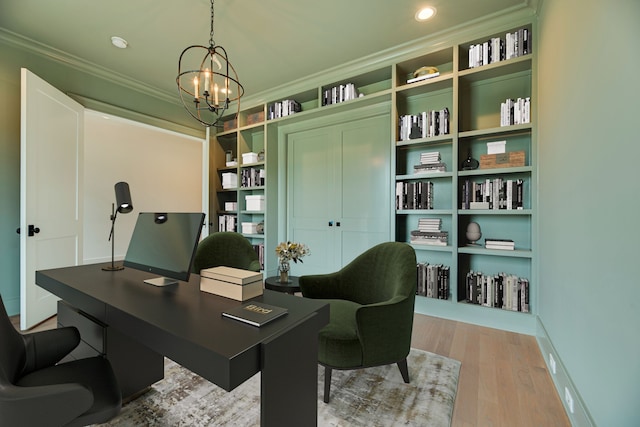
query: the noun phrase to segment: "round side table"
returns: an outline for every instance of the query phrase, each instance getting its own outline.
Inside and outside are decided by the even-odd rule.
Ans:
[[[279,283],[279,276],[273,276],[265,279],[265,288],[275,291],[287,293],[292,295],[296,292],[300,292],[299,281],[297,276],[289,276],[289,283]]]

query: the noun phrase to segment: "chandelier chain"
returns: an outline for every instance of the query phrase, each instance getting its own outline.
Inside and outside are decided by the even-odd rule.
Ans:
[[[210,34],[210,38],[209,43],[210,47],[214,47],[215,46],[214,37],[214,0],[211,0],[211,19]]]

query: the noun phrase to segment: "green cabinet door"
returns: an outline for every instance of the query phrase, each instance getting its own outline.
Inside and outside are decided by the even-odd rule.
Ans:
[[[391,172],[390,119],[388,113],[358,120],[288,134],[288,236],[294,241],[306,243],[311,248],[311,256],[304,258],[304,264],[293,265],[293,275],[324,273],[336,271],[365,250],[376,244],[390,239]]]

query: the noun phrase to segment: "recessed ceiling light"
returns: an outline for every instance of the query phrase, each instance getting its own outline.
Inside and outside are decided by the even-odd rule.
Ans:
[[[415,19],[420,22],[425,21],[431,18],[436,14],[436,10],[435,8],[431,6],[421,8],[417,13],[416,12]]]
[[[120,37],[116,36],[112,36],[114,37],[111,37],[111,42],[114,46],[118,48],[123,49],[127,48],[128,44],[128,42],[124,39]]]

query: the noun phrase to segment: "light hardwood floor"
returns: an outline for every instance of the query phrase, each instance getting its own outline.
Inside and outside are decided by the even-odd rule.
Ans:
[[[413,347],[455,359],[462,363],[452,423],[453,427],[489,426],[494,427],[558,427],[571,426],[538,347],[535,337],[417,314],[415,314],[412,343]],[[57,325],[54,317],[37,326],[33,330],[49,329]],[[12,317],[13,325],[19,325],[19,317]]]
[[[453,427],[484,426],[509,426],[526,427],[530,426],[553,427],[571,426],[537,344],[535,337],[417,314],[415,314],[412,342],[413,347],[455,359],[462,363],[452,423]]]

